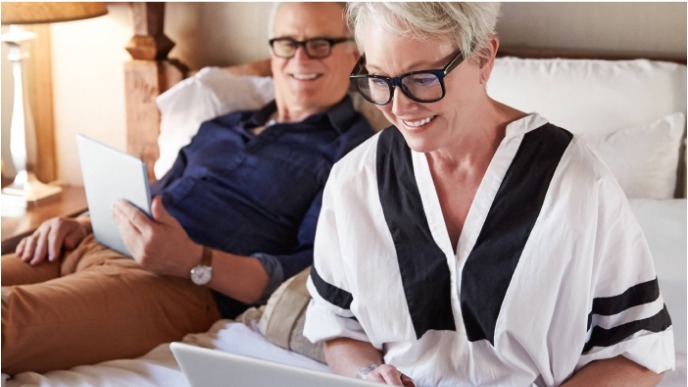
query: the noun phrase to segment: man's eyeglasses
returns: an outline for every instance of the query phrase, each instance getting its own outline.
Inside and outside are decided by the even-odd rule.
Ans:
[[[402,92],[413,101],[424,103],[429,103],[441,100],[445,94],[444,77],[461,63],[464,59],[460,51],[443,69],[433,70],[412,71],[392,78],[378,75],[368,75],[365,66],[365,55],[360,58],[349,78],[364,98],[370,102],[379,105],[386,105],[392,100],[395,87],[399,86]]]
[[[268,40],[273,53],[276,57],[287,59],[294,56],[299,46],[303,46],[308,57],[312,59],[320,59],[328,57],[331,53],[332,47],[337,44],[353,40],[351,37],[333,38],[316,38],[300,41],[286,37],[281,38],[275,38]]]

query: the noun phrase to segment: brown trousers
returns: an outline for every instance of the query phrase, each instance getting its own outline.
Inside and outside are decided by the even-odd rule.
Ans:
[[[1,266],[2,300],[1,318],[2,322],[2,372],[12,374],[27,371],[43,372],[118,358],[130,358],[142,355],[161,343],[179,340],[186,334],[205,331],[221,316],[210,291],[206,288],[195,285],[186,279],[157,275],[145,270],[134,261],[97,243],[90,235],[75,250],[65,253],[58,262],[41,264],[33,267],[21,261],[13,254],[2,256]]]

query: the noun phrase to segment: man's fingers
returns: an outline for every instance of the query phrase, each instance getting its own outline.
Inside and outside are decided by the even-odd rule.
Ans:
[[[36,265],[44,261],[48,251],[47,240],[46,238],[38,238],[34,249],[34,253],[32,258],[30,262],[31,265]]]
[[[162,201],[162,197],[159,195],[153,198],[151,205],[151,212],[156,222],[167,225],[176,222],[176,219],[170,215],[164,207]]]
[[[151,221],[141,211],[125,200],[118,200],[113,206],[112,213],[121,235],[123,241],[132,256],[137,262],[141,263],[141,259],[143,248],[143,240],[142,235],[146,229],[150,229]]]
[[[22,238],[18,244],[15,250],[15,254],[16,256],[21,258],[26,242],[26,238]]]
[[[126,224],[129,224],[139,232],[150,226],[151,222],[144,213],[127,201],[122,199],[115,202],[112,208],[112,214],[121,231],[122,227],[126,227]]]
[[[47,241],[47,249],[48,257],[49,261],[54,261],[58,257],[63,245],[63,241],[66,235],[67,231],[66,227],[60,227],[56,226],[51,228],[48,232]]]
[[[72,249],[76,247],[81,240],[83,240],[86,234],[82,228],[78,227],[71,230],[65,235],[61,245],[67,249]]]
[[[32,236],[26,237],[24,240],[25,242],[21,257],[19,258],[23,261],[28,263],[33,257],[34,249],[36,238],[33,234]]]

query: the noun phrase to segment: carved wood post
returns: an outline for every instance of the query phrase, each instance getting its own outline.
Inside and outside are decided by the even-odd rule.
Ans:
[[[160,114],[155,101],[156,97],[184,78],[189,69],[179,61],[168,59],[167,55],[175,44],[164,34],[164,2],[158,3],[130,3],[130,8],[132,15],[135,34],[126,47],[133,59],[125,64],[125,76],[127,120],[127,151],[140,158],[147,164],[149,180],[154,181],[153,166],[159,155],[157,141],[159,133]]]

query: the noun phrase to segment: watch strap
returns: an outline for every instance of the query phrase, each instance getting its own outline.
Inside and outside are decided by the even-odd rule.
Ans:
[[[213,251],[210,247],[203,246],[202,255],[200,263],[200,265],[209,267],[212,266]]]

